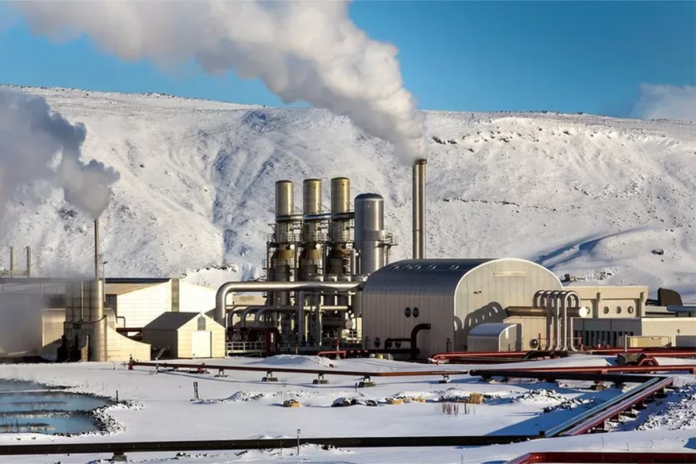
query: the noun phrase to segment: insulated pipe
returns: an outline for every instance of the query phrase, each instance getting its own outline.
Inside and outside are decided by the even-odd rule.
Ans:
[[[577,351],[577,350],[574,344],[573,335],[573,322],[572,317],[575,316],[567,314],[569,300],[575,300],[575,306],[578,310],[580,317],[585,317],[581,315],[587,313],[587,311],[583,311],[584,308],[581,307],[581,300],[579,295],[574,291],[567,291],[564,300],[564,307],[566,311],[564,314],[566,318],[566,322],[568,328],[566,332],[566,339],[570,338],[569,348],[573,351]]]
[[[568,297],[568,291],[562,291],[559,296],[560,304],[562,313],[563,329],[561,336],[561,350],[566,351],[568,350],[568,313],[567,309]]]
[[[226,304],[227,295],[231,292],[245,291],[250,292],[289,291],[328,291],[347,292],[356,290],[362,282],[265,282],[250,281],[246,282],[228,282],[219,287],[216,296],[215,321],[221,324],[225,324]]]
[[[547,314],[545,309],[519,306],[511,306],[504,309],[509,317],[543,317]],[[583,318],[588,317],[589,313],[587,308],[570,305],[567,309],[569,317],[579,317]]]
[[[255,318],[253,326],[258,328],[261,316],[268,312],[297,312],[297,306],[265,306],[258,310],[255,314]]]
[[[316,304],[315,309],[316,313],[315,328],[316,332],[315,337],[319,346],[323,345],[322,344],[322,340],[323,324],[322,317],[321,296],[317,293],[315,296],[315,302]]]
[[[538,302],[543,304],[546,309],[546,314],[547,318],[546,322],[547,336],[547,342],[546,347],[548,350],[552,349],[553,326],[553,319],[552,302],[549,297],[550,291],[541,291],[536,293],[539,295]]]
[[[298,343],[301,344],[305,341],[305,326],[304,303],[305,291],[299,291],[297,298],[297,329]]]
[[[427,161],[424,159],[418,159],[413,166],[413,235],[413,259],[425,259],[425,213],[425,174]]]
[[[552,291],[549,297],[553,301],[555,320],[555,342],[554,349],[558,350],[561,346],[561,342],[563,330],[563,321],[561,315],[561,297],[562,291]]]
[[[240,327],[245,328],[246,326],[246,320],[249,313],[253,311],[257,311],[261,310],[265,308],[272,308],[273,306],[256,305],[254,306],[250,306],[242,310],[241,314]]]
[[[416,359],[420,351],[417,346],[417,337],[418,333],[422,330],[431,330],[431,323],[422,323],[417,325],[412,329],[410,339],[410,347],[411,359],[414,360]]]
[[[258,326],[261,321],[261,316],[268,312],[278,311],[279,312],[293,312],[297,311],[297,305],[275,305],[273,306],[264,306],[259,309],[255,312],[255,316],[253,325]],[[347,311],[350,307],[343,305],[328,305],[326,306],[321,306],[321,310],[343,311]],[[314,309],[315,305],[309,308]]]
[[[244,305],[241,309],[237,306],[233,306],[231,310],[226,314],[225,318],[226,318],[224,327],[233,327],[234,325],[234,315],[243,312],[248,306]]]

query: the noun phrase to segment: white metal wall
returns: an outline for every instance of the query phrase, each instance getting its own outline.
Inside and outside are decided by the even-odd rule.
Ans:
[[[180,282],[179,308],[179,312],[207,312],[215,308],[216,303],[215,299],[217,290],[212,288],[205,287],[184,282]]]
[[[125,325],[128,327],[144,327],[160,315],[171,310],[171,282],[164,283],[155,285],[123,294],[117,296],[117,303],[119,324],[124,324],[122,317],[125,317]]]
[[[431,323],[431,329],[420,332],[418,339],[418,346],[421,351],[421,357],[427,356],[431,353],[439,351],[445,351],[447,339],[453,340],[454,332],[452,322],[452,315],[454,311],[454,304],[453,293],[458,277],[443,273],[443,278],[438,282],[433,282],[425,288],[424,284],[414,284],[412,288],[395,287],[394,293],[386,292],[369,296],[369,302],[363,301],[363,338],[367,337],[369,341],[369,348],[376,348],[375,339],[380,338],[380,348],[385,348],[385,338],[408,338],[416,325],[424,323]],[[413,316],[413,309],[418,307],[418,317]],[[411,315],[406,317],[406,308],[410,309]],[[403,348],[411,344],[402,344]]]
[[[458,285],[455,298],[454,323],[456,329],[454,351],[463,350],[470,330],[477,324],[492,322],[503,322],[507,316],[505,309],[509,306],[532,306],[534,294],[540,290],[562,290],[562,285],[556,275],[547,269],[530,261],[514,259],[499,259],[482,264],[465,275]]]
[[[177,357],[182,358],[192,358],[192,333],[198,331],[198,316],[179,328],[177,332]],[[206,318],[206,324],[205,331],[211,331],[212,344],[211,349],[213,359],[225,357],[225,331],[224,327],[216,322],[211,318],[207,316],[202,316]]]
[[[575,285],[564,288],[578,293],[581,299],[581,304],[591,309],[592,318],[633,318],[643,316],[646,305],[648,294],[648,286],[581,286]]]

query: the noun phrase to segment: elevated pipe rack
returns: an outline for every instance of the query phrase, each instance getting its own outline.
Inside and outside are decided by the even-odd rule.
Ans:
[[[140,362],[134,361],[129,363],[129,369],[136,366],[162,368],[210,369],[224,372],[226,371],[276,372],[289,373],[346,376],[361,377],[365,378],[372,377],[403,377],[467,375],[469,371],[461,370],[434,370],[412,371],[384,371],[380,372],[364,371],[350,371],[318,369],[307,369],[269,366],[265,367],[259,366],[244,366],[216,365],[201,363],[196,364],[186,363],[172,363]]]
[[[607,421],[618,417],[621,413],[631,409],[637,404],[656,394],[664,391],[665,389],[673,384],[673,378],[666,378],[654,377],[637,387],[591,409],[545,432],[545,436],[550,438],[560,436],[574,436],[586,433],[598,428],[604,428]]]
[[[226,440],[174,441],[65,443],[18,445],[0,445],[0,455],[94,454],[105,453],[113,453],[117,455],[140,452],[165,452],[262,449],[295,448],[298,444],[303,445],[308,444],[346,448],[395,447],[483,446],[524,442],[539,437],[519,435],[486,435],[484,436],[438,436],[388,437],[347,437],[325,438],[298,438]]]
[[[529,453],[514,459],[506,462],[505,464],[521,464],[544,463],[567,464],[678,464],[687,463],[692,464],[696,459],[696,453],[657,453],[629,452],[625,451],[617,452],[564,452],[553,451],[547,452]]]

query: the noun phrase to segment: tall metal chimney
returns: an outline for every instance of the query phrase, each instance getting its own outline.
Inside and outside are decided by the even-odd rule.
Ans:
[[[27,245],[26,250],[26,275],[27,277],[31,277],[31,247]]]
[[[425,259],[426,255],[425,246],[425,219],[426,215],[425,206],[425,189],[426,167],[427,161],[424,159],[418,159],[413,166],[413,255],[413,259]]]
[[[15,272],[15,264],[14,251],[14,247],[10,247],[10,277],[13,277]]]
[[[94,219],[94,263],[95,281],[98,282],[99,280],[99,224],[98,219]]]

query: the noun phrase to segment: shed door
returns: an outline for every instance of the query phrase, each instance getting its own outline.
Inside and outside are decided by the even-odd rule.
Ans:
[[[191,333],[192,358],[211,358],[211,347],[212,335],[211,331],[195,331]]]

